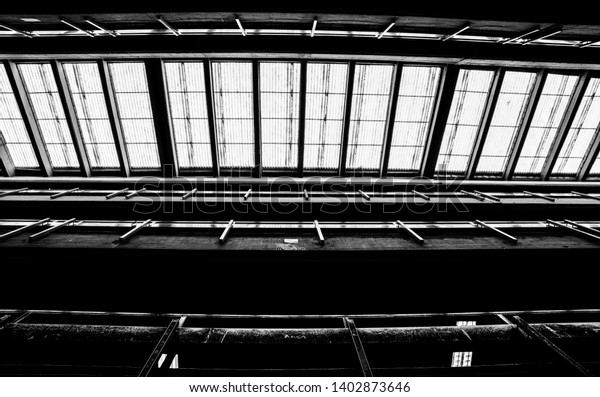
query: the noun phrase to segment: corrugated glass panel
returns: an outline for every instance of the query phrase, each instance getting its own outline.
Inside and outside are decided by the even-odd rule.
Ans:
[[[66,77],[75,108],[76,115],[88,157],[92,168],[119,168],[120,165],[108,114],[97,63],[65,63],[64,68]]]
[[[260,105],[261,115],[262,151],[263,168],[267,169],[296,168],[298,163],[299,94],[300,88],[300,62],[260,62],[260,90],[261,100]]]
[[[373,170],[378,169],[380,165],[388,107],[392,85],[393,65],[357,64],[355,70],[350,120],[348,148],[346,165],[347,169],[354,169]]]
[[[600,174],[600,155],[595,161],[589,173],[590,176],[599,176]]]
[[[475,174],[486,175],[502,175],[504,171],[519,128],[522,122],[524,113],[527,106],[536,77],[536,73],[508,71],[505,74],[484,145]]]
[[[212,168],[212,161],[204,76],[204,65],[200,62],[165,62],[166,82],[168,91],[174,137],[175,137],[177,154],[180,168]]]
[[[215,125],[217,136],[219,155],[219,162],[221,167],[231,167],[250,168],[255,166],[254,147],[254,121],[252,66],[251,62],[213,62],[212,71],[215,111]]]
[[[577,110],[576,114],[552,171],[551,176],[576,176],[580,168],[586,153],[594,137],[600,122],[600,78],[591,78],[582,100]]]
[[[3,138],[10,156],[14,164],[15,168],[37,168],[39,165],[15,97],[4,65],[0,64],[0,134]]]
[[[471,367],[473,352],[453,352],[451,367]]]
[[[404,66],[401,72],[401,78],[392,140],[390,150],[388,169],[395,171],[419,171],[422,160],[435,102],[441,69],[437,67],[426,67]]]
[[[333,170],[339,167],[341,145],[347,84],[348,65],[332,63],[307,63],[307,82],[305,128],[304,169],[316,169]]]
[[[578,79],[578,76],[557,74],[548,74],[538,103],[535,110],[531,126],[527,132],[524,144],[515,169],[515,176],[532,176],[539,175],[541,172],[556,135],[559,125],[563,117],[569,101]]]
[[[479,128],[494,75],[493,71],[461,69],[458,76],[457,83],[443,137],[436,168],[436,173],[465,174]]]
[[[160,168],[160,161],[148,86],[144,62],[123,63],[119,62],[109,63],[110,72],[123,134],[131,169],[151,169]]]
[[[55,168],[59,169],[78,168],[79,164],[55,80],[50,64],[19,64],[18,68],[22,76],[28,95],[30,99],[36,120],[45,143],[51,164]]]

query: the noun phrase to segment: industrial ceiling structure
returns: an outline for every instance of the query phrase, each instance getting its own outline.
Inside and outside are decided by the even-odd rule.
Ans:
[[[5,284],[0,290],[0,375],[341,375],[350,376],[453,375],[599,375],[598,296],[592,263],[600,244],[600,23],[577,7],[516,12],[507,6],[490,10],[459,5],[287,4],[276,9],[252,4],[137,6],[107,2],[74,6],[10,4],[0,16],[0,246]]]

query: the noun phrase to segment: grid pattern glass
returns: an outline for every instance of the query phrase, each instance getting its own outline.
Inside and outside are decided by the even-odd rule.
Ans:
[[[575,116],[564,143],[560,151],[556,162],[551,173],[551,176],[575,177],[580,169],[585,155],[595,135],[600,123],[600,78],[591,78]]]
[[[262,146],[262,162],[265,169],[297,168],[298,162],[299,97],[300,85],[300,62],[261,62],[259,66],[260,70],[260,100]]]
[[[472,362],[472,360],[473,352],[453,352],[452,359],[451,367],[470,367]]]
[[[307,82],[305,128],[304,169],[321,169],[330,170],[337,169],[339,165],[342,136],[348,73],[348,65],[339,63],[307,63]]]
[[[379,168],[380,164],[390,96],[394,66],[381,64],[356,64],[355,71],[351,108],[346,165],[347,169],[375,170]]]
[[[171,119],[176,146],[177,155],[180,168],[195,169],[212,167],[212,159],[204,74],[204,65],[200,62],[169,62],[165,64],[166,81],[169,99]]]
[[[16,169],[23,168],[38,168],[39,165],[15,97],[4,65],[0,63],[0,135],[5,143],[8,152]]]
[[[66,118],[52,69],[50,64],[44,63],[42,64],[19,64],[18,68],[24,81],[25,87],[33,108],[35,118],[39,127],[52,167],[58,169],[78,168],[79,164]]]
[[[394,171],[418,171],[421,165],[426,142],[434,109],[441,71],[439,67],[402,66],[399,92],[389,158],[388,169]]]
[[[515,176],[535,176],[540,174],[557,133],[558,128],[566,110],[568,103],[576,85],[578,77],[573,75],[553,74],[548,74],[538,103],[535,110],[531,125],[526,135],[522,150],[519,156],[515,170]]]
[[[494,71],[461,69],[458,76],[456,88],[453,97],[447,123],[445,129],[435,172],[460,175],[465,173],[468,165],[484,111],[494,75]]]
[[[504,173],[511,150],[514,144],[517,133],[522,122],[525,110],[527,106],[536,77],[535,73],[526,72],[506,71],[504,77],[487,135],[477,167],[476,174],[498,176]]]
[[[160,162],[153,116],[144,62],[115,62],[109,64],[110,72],[123,134],[131,169],[153,169],[160,168]]]
[[[212,67],[213,86],[215,110],[215,124],[219,154],[219,163],[220,167],[245,168],[255,167],[254,146],[254,115],[252,69],[252,62],[213,62]]]
[[[67,63],[63,65],[68,85],[74,105],[76,116],[82,136],[91,168],[119,168],[120,164],[117,154],[107,109],[97,63]]]

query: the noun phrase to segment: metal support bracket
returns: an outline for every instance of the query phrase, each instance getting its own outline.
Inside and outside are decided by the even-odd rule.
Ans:
[[[156,369],[158,361],[162,353],[167,345],[173,338],[178,328],[182,326],[184,321],[185,321],[185,317],[178,319],[173,319],[163,333],[157,344],[153,350],[139,374],[138,377],[146,377],[151,375],[152,371]]]
[[[420,244],[424,244],[424,241],[426,241],[409,227],[401,221],[399,220],[398,220],[396,221],[399,226],[400,227],[407,231],[413,238],[416,242]]]
[[[324,245],[325,241],[325,239],[322,232],[318,221],[316,220],[314,220],[314,225],[316,229],[320,245]]]
[[[232,218],[219,238],[219,244],[225,244],[227,240],[229,234],[235,223],[235,222]]]
[[[6,233],[0,235],[0,241],[4,240],[13,236],[21,233],[35,227],[44,225],[45,224],[51,220],[51,218],[47,218],[40,220],[31,224],[23,226],[19,228]]]
[[[190,197],[196,194],[197,190],[197,188],[195,188],[191,191],[187,193],[182,196],[182,200],[185,200]]]
[[[151,224],[152,221],[153,220],[149,219],[138,225],[134,225],[136,226],[131,230],[125,234],[119,237],[119,243],[123,243],[125,242],[138,233],[145,227],[146,227]]]
[[[107,195],[106,194],[106,199],[110,199],[118,195],[125,193],[129,191],[129,188],[124,188],[124,189],[111,193]]]
[[[76,192],[80,190],[79,188],[75,188],[55,194],[50,196],[50,199],[55,199],[72,193]]]
[[[527,191],[523,191],[523,193],[524,193],[531,196],[543,199],[549,201],[554,202],[556,199],[547,195],[542,194],[538,193],[534,193]]]
[[[575,227],[571,227],[552,220],[547,219],[547,223],[554,226],[567,230],[571,231],[573,233],[598,241],[600,241],[600,236],[586,232]]]
[[[346,317],[344,317],[343,320],[345,328],[348,329],[349,332],[360,363],[363,376],[368,377],[374,377],[370,366],[365,352],[357,329],[355,324],[353,320]]]
[[[519,242],[517,238],[506,233],[494,227],[479,220],[475,220],[476,221],[474,223],[478,226],[485,228],[493,232],[503,238],[515,244]]]
[[[0,193],[0,197],[2,197],[10,195],[15,194],[28,190],[28,188],[22,188],[20,189],[14,190]]]
[[[31,241],[37,240],[46,236],[55,231],[72,224],[76,221],[76,218],[72,218],[59,224],[51,227],[45,230],[35,234],[29,236],[28,240]]]

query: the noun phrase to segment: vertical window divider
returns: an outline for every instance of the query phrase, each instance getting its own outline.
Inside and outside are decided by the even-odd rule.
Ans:
[[[347,79],[346,100],[345,100],[343,128],[342,133],[342,138],[340,154],[339,170],[338,175],[341,177],[346,175],[346,165],[349,137],[349,131],[351,119],[352,98],[353,94],[354,79],[356,62],[352,60],[349,64]]]
[[[584,156],[582,163],[578,171],[576,179],[580,181],[586,180],[584,179],[588,177],[590,171],[600,152],[600,123],[595,130],[594,137]],[[596,72],[590,77],[600,78],[600,73]]]
[[[298,146],[298,177],[303,177],[304,167],[305,136],[306,107],[307,87],[307,61],[305,60],[301,62],[300,69],[300,84],[299,101]]]
[[[258,178],[262,177],[262,143],[261,120],[261,113],[260,106],[261,102],[260,97],[260,64],[258,60],[252,60],[253,86],[253,108],[254,112],[255,156],[255,166],[253,171],[253,175]]]
[[[389,102],[387,113],[387,119],[386,128],[384,132],[384,137],[379,170],[379,177],[384,177],[387,173],[394,127],[395,123],[398,100],[402,71],[402,66],[398,61],[395,65],[392,77],[392,87],[391,94],[392,96]]]
[[[218,145],[217,140],[215,122],[215,116],[213,92],[212,73],[212,68],[211,61],[207,59],[203,60],[205,89],[207,108],[207,113],[212,160],[213,162],[213,175],[216,177],[220,177],[219,157],[217,145]]]

